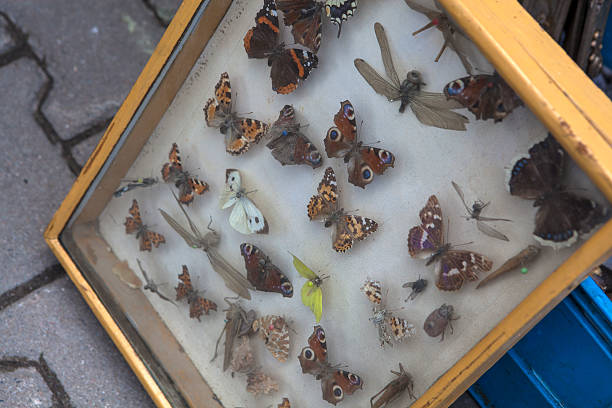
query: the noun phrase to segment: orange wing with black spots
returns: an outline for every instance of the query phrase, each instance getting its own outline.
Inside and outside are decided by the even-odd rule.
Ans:
[[[140,240],[140,251],[151,251],[153,246],[156,248],[158,248],[160,244],[165,243],[165,237],[161,234],[149,230],[145,230],[141,235]]]
[[[208,315],[211,310],[216,312],[217,308],[217,304],[212,301],[204,298],[198,295],[195,295],[194,298],[189,301],[190,318],[196,318],[200,321],[200,317],[204,314]]]
[[[376,221],[368,218],[352,215],[343,215],[340,220],[336,225],[336,231],[332,246],[338,252],[344,252],[351,248],[355,240],[362,240],[377,230],[378,225]]]
[[[312,196],[307,206],[307,213],[311,221],[312,220],[320,219],[331,214],[338,209],[338,195],[336,177],[332,167],[328,167],[325,172],[324,176],[317,189],[318,195]]]
[[[201,195],[208,190],[208,184],[190,176],[188,172],[183,169],[182,162],[178,146],[175,142],[173,144],[169,154],[169,162],[164,164],[161,172],[165,182],[174,183],[179,190],[179,202],[187,205],[194,201],[194,193]]]
[[[217,308],[216,303],[199,295],[197,291],[194,289],[188,269],[186,265],[182,265],[182,273],[178,276],[179,282],[177,287],[175,288],[176,292],[176,300],[178,301],[183,299],[187,299],[189,306],[189,312],[190,318],[197,318],[200,322],[200,317],[204,314],[208,315],[211,310],[216,312]]]
[[[131,234],[139,231],[143,226],[142,220],[140,214],[138,202],[134,198],[132,205],[129,210],[131,217],[127,217],[124,224],[126,229],[126,234]]]
[[[176,292],[176,301],[181,300],[188,297],[194,291],[188,269],[186,265],[182,265],[182,274],[178,275],[179,283],[177,287],[175,288]]]

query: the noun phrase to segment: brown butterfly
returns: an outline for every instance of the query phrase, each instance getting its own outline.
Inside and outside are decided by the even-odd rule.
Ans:
[[[344,252],[351,248],[355,240],[363,240],[372,233],[376,231],[378,226],[377,222],[371,219],[359,216],[347,214],[343,208],[339,208],[337,187],[335,174],[332,167],[328,167],[325,172],[324,176],[317,189],[318,195],[312,196],[307,206],[307,213],[310,220],[318,220],[323,221],[326,228],[332,227],[332,246],[335,251],[340,252]]]
[[[444,87],[444,93],[447,99],[457,101],[475,115],[476,119],[494,119],[494,122],[500,122],[507,116],[517,107],[523,104],[519,97],[509,85],[497,74],[482,74],[457,79],[451,82]]]
[[[139,244],[140,251],[151,251],[154,245],[157,249],[161,243],[165,243],[165,239],[163,235],[149,230],[146,225],[144,225],[140,214],[138,202],[134,198],[132,205],[129,210],[130,217],[126,217],[125,224],[124,222],[126,234],[131,234],[136,233],[136,239],[140,239],[140,246]]]
[[[267,315],[254,321],[252,327],[254,332],[258,332],[265,343],[265,346],[276,359],[281,362],[286,362],[288,358],[290,345],[289,327],[286,321],[283,317],[274,315]]]
[[[348,179],[350,183],[362,188],[373,181],[375,174],[381,175],[389,167],[394,167],[395,157],[392,153],[386,150],[363,145],[361,141],[357,142],[357,130],[354,107],[349,100],[341,102],[341,108],[334,117],[334,122],[336,126],[332,127],[328,130],[324,141],[325,147],[328,157],[334,157],[343,158],[345,163],[348,163]]]
[[[194,199],[194,193],[201,195],[210,188],[208,184],[190,176],[183,168],[177,143],[173,143],[169,155],[169,162],[164,164],[161,171],[164,181],[170,183],[174,183],[179,190],[179,201],[184,204],[189,205]]]
[[[450,110],[463,107],[455,101],[449,100],[443,94],[423,91],[421,87],[425,85],[421,73],[415,70],[408,72],[406,79],[401,83],[394,66],[387,38],[384,29],[380,23],[375,23],[375,32],[380,46],[383,63],[387,76],[390,80],[384,78],[364,60],[359,58],[354,60],[354,65],[366,81],[377,93],[386,97],[390,102],[401,101],[399,112],[403,113],[406,107],[409,106],[419,121],[425,125],[452,130],[466,130],[465,124],[469,121],[466,117]]]
[[[391,381],[382,389],[370,399],[371,408],[381,408],[385,407],[392,402],[398,399],[404,391],[408,391],[409,396],[413,399],[416,399],[413,393],[413,381],[411,375],[407,372],[405,370],[401,363],[399,363],[399,372],[391,370],[392,373],[398,376]]]
[[[325,332],[321,326],[317,325],[308,340],[308,346],[304,347],[298,357],[303,373],[314,375],[316,379],[321,380],[322,398],[328,402],[334,405],[343,400],[345,395],[351,395],[358,389],[362,389],[364,384],[361,378],[357,375],[350,372],[332,367],[327,360],[327,348]]]
[[[291,408],[291,406],[290,402],[288,398],[284,397],[281,403],[277,405],[277,408]]]
[[[285,297],[292,297],[293,293],[293,286],[289,280],[271,261],[261,250],[254,245],[249,243],[244,243],[240,245],[241,254],[244,259],[247,272],[247,278],[252,285],[258,290],[268,292],[274,292],[282,294]]]
[[[178,301],[186,298],[190,307],[190,318],[196,318],[200,321],[200,317],[204,314],[209,315],[210,310],[217,311],[217,304],[208,299],[201,297],[198,292],[193,287],[188,269],[186,265],[182,265],[182,273],[178,275],[179,283],[175,289],[176,291],[176,300]]]

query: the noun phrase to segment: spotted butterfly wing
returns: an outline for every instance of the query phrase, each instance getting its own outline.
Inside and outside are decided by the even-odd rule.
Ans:
[[[188,269],[186,265],[182,265],[182,273],[178,276],[179,282],[178,286],[175,288],[177,301],[184,299],[187,299],[189,306],[190,318],[197,318],[199,322],[203,313],[208,315],[211,310],[216,311],[218,306],[213,301],[201,297],[193,287]]]
[[[312,0],[277,0],[276,2],[279,9],[283,12],[285,25],[292,25],[292,34],[295,42],[308,48],[317,53],[320,47],[322,27],[322,13],[323,3]]]
[[[132,205],[129,210],[130,217],[126,217],[125,226],[127,234],[131,234],[136,233],[136,237],[139,241],[139,247],[140,251],[147,251],[151,252],[154,245],[157,249],[161,243],[165,243],[165,237],[161,234],[151,231],[144,225],[140,214],[138,202],[134,198]]]
[[[336,223],[336,227],[332,234],[332,248],[338,252],[345,252],[351,248],[355,240],[363,240],[372,233],[376,231],[378,226],[377,222],[371,219],[364,217],[353,215],[343,214]]]
[[[441,207],[436,196],[432,195],[425,206],[420,212],[421,225],[413,227],[409,232],[408,241],[408,247],[411,257],[428,258],[437,250],[442,246],[443,242],[442,219],[443,221]]]
[[[194,199],[194,194],[202,195],[209,188],[208,184],[190,176],[183,168],[178,145],[173,143],[169,156],[169,162],[164,164],[161,171],[164,181],[167,182],[174,183],[179,190],[179,201],[184,204],[189,205]]]
[[[270,260],[259,248],[249,243],[244,243],[240,245],[241,254],[244,259],[247,272],[247,278],[252,285],[258,290],[268,292],[274,292],[282,294],[285,297],[292,297],[293,293],[293,286],[289,280]]]
[[[307,214],[310,220],[321,220],[331,215],[338,210],[338,194],[336,177],[332,167],[327,167],[323,177],[317,188],[317,195],[312,196],[307,206]]]
[[[142,218],[141,217],[137,200],[134,199],[132,205],[129,210],[130,217],[126,217],[125,224],[124,222],[126,234],[132,234],[140,230],[143,226]]]
[[[226,169],[226,182],[224,190],[220,196],[219,207],[222,209],[233,207],[229,220],[230,225],[237,231],[244,234],[250,234],[254,233],[263,234],[268,234],[268,225],[266,220],[261,212],[247,196],[247,193],[242,186],[240,172],[235,169]]]
[[[267,315],[257,320],[253,325],[263,338],[267,349],[279,362],[286,362],[288,358],[290,345],[289,327],[283,316]]]
[[[363,388],[363,381],[359,376],[350,372],[343,370],[333,370],[326,373],[321,380],[321,386],[323,395],[323,399],[332,404],[335,405],[343,400],[345,395],[351,395],[357,390]]]

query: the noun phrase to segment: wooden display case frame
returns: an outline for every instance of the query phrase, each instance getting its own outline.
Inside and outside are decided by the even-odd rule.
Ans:
[[[151,370],[151,363],[126,334],[82,272],[62,241],[61,235],[75,215],[82,221],[95,220],[112,196],[112,192],[131,165],[169,106],[231,4],[232,0],[184,0],[167,30],[135,84],[44,233],[45,239],[93,311],[159,408],[184,404],[195,406],[221,406],[212,392],[205,393],[204,400],[194,400],[179,387],[177,399],[171,397],[168,390],[174,385],[163,385]],[[516,1],[476,0],[439,0],[443,6],[520,96],[524,102],[552,133],[608,200],[612,201],[612,103]],[[590,270],[612,255],[612,221],[609,221],[581,246],[556,270],[422,395],[411,407],[447,407],[584,279]]]

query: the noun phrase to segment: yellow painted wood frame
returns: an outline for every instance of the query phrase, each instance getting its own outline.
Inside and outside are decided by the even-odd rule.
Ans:
[[[439,0],[445,8],[551,132],[608,199],[612,200],[612,105],[610,101],[539,26],[516,1],[482,0]],[[207,41],[230,5],[232,0],[185,0],[123,104],[47,228],[44,237],[93,311],[159,408],[171,406],[145,365],[91,287],[60,241],[60,235],[136,113],[198,11],[202,7],[206,7],[202,20],[207,32],[203,35]],[[585,278],[588,271],[612,255],[612,220],[597,232],[525,299],[517,307],[437,381],[411,407],[447,407]],[[172,99],[186,77],[179,76],[164,81],[171,82],[166,89]],[[196,52],[188,58],[195,63]]]

